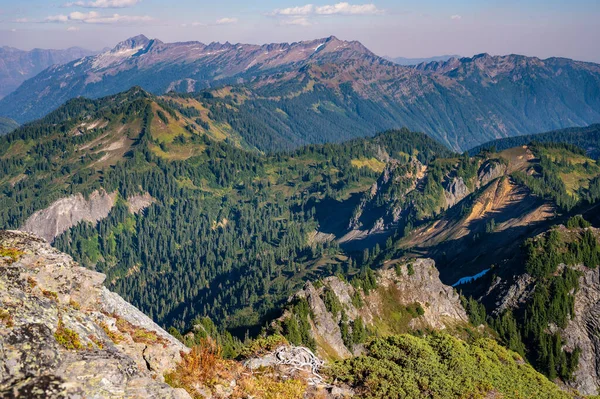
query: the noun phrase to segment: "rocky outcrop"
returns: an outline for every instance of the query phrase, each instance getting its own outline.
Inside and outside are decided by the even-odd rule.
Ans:
[[[35,234],[51,242],[59,235],[81,222],[85,221],[95,223],[107,217],[114,205],[117,197],[117,192],[109,194],[102,190],[98,190],[91,193],[87,199],[80,193],[64,198],[57,200],[48,207],[42,210],[37,211],[28,218],[20,230]]]
[[[127,200],[127,202],[130,213],[137,214],[147,208],[151,205],[156,202],[156,199],[152,197],[148,192],[131,196]]]
[[[78,266],[71,257],[52,248],[46,241],[27,233],[3,230],[0,234],[0,316],[0,397],[57,398],[190,398],[185,391],[172,388],[163,382],[163,374],[173,369],[186,348],[134,307],[102,286],[105,276]]]
[[[591,269],[580,267],[582,274],[579,282],[580,288],[575,294],[575,314],[561,334],[566,342],[565,347],[571,351],[577,347],[581,349],[578,367],[573,376],[573,381],[568,384],[584,395],[600,395],[600,269]]]
[[[465,183],[462,177],[455,177],[450,180],[444,190],[444,194],[446,201],[446,205],[448,208],[453,206],[469,195],[471,191],[469,189]]]
[[[315,339],[320,345],[319,351],[322,357],[329,357],[333,356],[341,358],[345,358],[351,356],[351,352],[344,344],[338,323],[337,316],[330,313],[321,297],[323,290],[318,290],[309,281],[297,296],[306,298],[312,313],[312,333]]]
[[[507,170],[507,165],[506,165],[495,160],[486,160],[481,166],[478,171],[477,184],[478,187],[483,187],[493,180],[504,175]]]
[[[354,321],[360,318],[365,325],[382,333],[402,333],[416,329],[443,329],[461,323],[468,323],[468,318],[458,295],[453,288],[445,285],[441,282],[434,261],[430,259],[418,259],[408,263],[390,262],[387,269],[377,272],[377,288],[366,294],[362,289],[358,289],[334,276],[325,278],[317,289],[310,281],[294,297],[307,299],[311,312],[311,333],[317,344],[317,351],[320,356],[326,358],[346,358],[361,351],[360,345],[349,348],[344,342],[340,326],[342,319],[342,312],[331,313],[325,302],[326,291],[333,293],[346,317],[350,331]]]
[[[496,316],[500,315],[506,310],[515,309],[525,305],[535,289],[536,280],[528,274],[526,273],[513,277],[513,279],[502,279],[498,276],[486,293],[486,297],[496,297],[497,299],[494,307],[493,314]]]
[[[43,238],[51,242],[58,236],[70,228],[82,222],[96,223],[101,220],[107,217],[114,206],[117,198],[117,192],[109,193],[102,189],[92,192],[87,200],[81,193],[57,200],[48,207],[42,210],[37,211],[28,218],[20,230],[34,234]],[[127,199],[127,205],[130,213],[137,214],[157,201],[148,193],[144,193],[131,196]]]
[[[417,187],[417,183],[424,178],[427,167],[415,158],[411,158],[408,164],[403,164],[390,157],[379,179],[371,186],[370,190],[364,193],[351,218],[348,225],[349,233],[339,241],[345,242],[389,229],[400,220],[404,205],[405,196]],[[395,191],[392,188],[395,184],[402,187],[398,194],[391,196],[388,194]],[[379,196],[385,197],[384,201],[387,205],[382,207],[376,203]],[[352,230],[360,230],[360,234],[356,234]]]

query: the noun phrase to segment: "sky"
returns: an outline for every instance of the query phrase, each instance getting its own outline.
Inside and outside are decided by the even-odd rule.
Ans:
[[[378,55],[410,58],[452,54],[468,56],[485,52],[495,55],[520,54],[544,58],[558,56],[600,63],[600,0],[520,0],[350,0],[341,2],[333,0],[253,0],[169,0],[0,0],[0,44],[24,49],[81,47],[94,50],[110,47],[127,38],[141,33],[164,42],[186,41],[246,43],[256,44],[308,40],[334,35],[343,40],[358,40]]]

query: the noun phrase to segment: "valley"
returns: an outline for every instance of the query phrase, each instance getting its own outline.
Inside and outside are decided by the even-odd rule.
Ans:
[[[398,4],[388,1],[299,4],[288,1],[211,3],[126,0],[92,0],[58,3],[36,0],[27,7],[0,7],[0,398],[245,399],[525,399],[600,399],[600,64],[593,38],[598,36],[598,7],[588,2],[489,4]]]
[[[155,96],[137,87],[126,92],[96,100],[73,99],[44,118],[11,132],[0,140],[2,225],[39,234],[87,268],[106,274],[107,285],[185,342],[183,333],[207,327],[228,356],[238,356],[244,337],[280,335],[292,344],[307,346],[329,361],[353,357],[374,337],[439,330],[467,340],[474,336],[496,339],[529,360],[540,371],[592,394],[597,379],[585,379],[582,372],[592,367],[593,338],[584,338],[552,354],[559,367],[547,369],[546,362],[537,364],[534,346],[563,335],[527,334],[529,323],[523,314],[533,294],[519,291],[533,284],[525,242],[574,220],[573,215],[593,213],[600,195],[600,167],[581,149],[570,144],[533,142],[497,152],[492,146],[474,155],[454,153],[424,134],[401,129],[339,143],[315,144],[284,152],[263,154],[230,124],[219,121],[214,107],[223,100],[186,95]],[[592,128],[562,132],[565,143]],[[557,327],[580,331],[582,325],[569,326],[563,312]],[[549,295],[545,300],[559,305],[573,297]],[[594,271],[597,252],[582,263]],[[582,264],[567,257],[575,268]],[[220,112],[238,112],[225,106]],[[580,313],[569,313],[576,321]]]

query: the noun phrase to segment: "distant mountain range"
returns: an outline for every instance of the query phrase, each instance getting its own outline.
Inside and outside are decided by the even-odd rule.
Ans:
[[[469,151],[473,156],[484,150],[488,150],[493,149],[497,151],[502,151],[510,148],[527,145],[533,142],[544,143],[568,143],[584,149],[589,157],[596,160],[600,159],[600,124],[595,124],[587,127],[577,128],[567,128],[543,133],[519,136],[495,140],[474,148]]]
[[[400,65],[407,66],[414,66],[418,65],[422,63],[427,63],[441,61],[446,61],[452,58],[460,58],[460,55],[444,55],[440,56],[436,56],[424,58],[413,58],[397,57],[393,57],[385,56],[384,58],[390,61]]]
[[[541,59],[517,55],[497,56],[482,54],[473,57],[419,64],[415,67],[401,66],[377,56],[358,42],[342,41],[334,37],[302,42],[259,45],[186,42],[169,44],[139,35],[120,43],[112,50],[49,68],[26,82],[0,102],[0,114],[22,123],[41,117],[71,98],[82,96],[94,98],[116,93],[137,85],[155,94],[163,94],[170,91],[199,93],[201,97],[221,97],[226,104],[211,115],[234,127],[249,144],[263,151],[290,149],[305,144],[326,142],[371,135],[383,130],[404,127],[425,132],[454,150],[462,151],[495,139],[573,126],[586,126],[600,121],[600,65],[559,58]]]
[[[27,51],[5,46],[0,48],[0,98],[4,97],[13,91],[26,80],[36,75],[45,69],[52,65],[64,64],[73,60],[94,54],[96,52],[76,47],[62,50],[44,49],[35,49]]]

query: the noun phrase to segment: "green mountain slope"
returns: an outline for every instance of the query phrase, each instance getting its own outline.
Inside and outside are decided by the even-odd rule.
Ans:
[[[342,267],[349,276],[367,265],[377,267],[383,248],[391,248],[386,257],[409,249],[438,259],[443,281],[450,283],[484,264],[464,259],[461,268],[450,267],[456,260],[452,254],[470,239],[494,219],[501,233],[530,219],[546,201],[554,202],[561,213],[596,198],[597,165],[576,152],[553,168],[549,165],[559,149],[542,147],[531,155],[507,153],[457,157],[423,134],[403,130],[387,132],[370,139],[356,139],[344,143],[307,146],[292,152],[266,156],[251,150],[250,137],[238,134],[231,124],[219,121],[218,107],[236,106],[235,94],[206,100],[175,96],[156,97],[136,87],[128,92],[98,100],[74,99],[41,120],[17,129],[0,140],[1,187],[0,220],[2,227],[41,229],[61,248],[86,265],[106,273],[110,285],[162,324],[183,327],[197,316],[209,315],[220,325],[238,329],[257,326],[308,278],[330,275],[338,268],[337,255],[351,255]],[[104,197],[103,209],[94,219],[75,218],[74,204]],[[523,190],[532,190],[537,196],[523,196]],[[67,210],[67,223],[60,215],[64,206]],[[498,204],[496,208],[479,207],[490,202]],[[523,178],[516,172],[530,170]]]
[[[316,144],[268,155],[257,151],[260,130],[248,130],[244,119],[231,119],[232,115],[253,115],[239,111],[253,93],[226,89],[206,94],[154,96],[137,87],[126,92],[96,100],[76,98],[40,120],[27,124],[0,138],[0,227],[42,231],[60,249],[70,254],[83,265],[107,274],[106,285],[132,302],[162,325],[188,329],[197,319],[208,315],[219,327],[240,336],[254,333],[281,314],[287,299],[307,282],[335,276],[367,291],[373,288],[373,269],[390,268],[414,257],[433,257],[443,283],[457,286],[465,295],[480,298],[488,307],[515,283],[513,277],[524,267],[520,244],[577,213],[592,214],[600,198],[600,166],[581,149],[568,144],[540,143],[495,152],[482,150],[477,156],[457,155],[422,133],[396,130],[340,143]],[[556,295],[544,297],[536,304],[556,309],[552,316],[539,318],[535,330],[517,310],[512,318],[499,311],[489,321],[475,302],[465,302],[477,321],[486,322],[497,331],[499,339],[549,376],[569,380],[577,365],[574,349],[558,350],[559,336],[541,333],[549,320],[562,329],[569,313],[573,276],[557,276],[554,269],[538,275]],[[484,298],[498,275],[503,279],[502,292]],[[401,311],[419,317],[419,307],[409,301]],[[322,103],[319,112],[338,112],[332,103]],[[471,285],[460,282],[482,272],[485,276]],[[289,109],[280,109],[276,115],[288,114]]]
[[[379,177],[381,169],[360,166],[360,161],[369,160],[376,165],[378,153],[399,154],[412,148],[422,162],[427,163],[438,154],[449,154],[446,149],[423,134],[401,131],[389,132],[371,139],[361,139],[338,145],[310,146],[289,154],[265,156],[239,148],[236,137],[205,130],[166,102],[173,98],[158,99],[137,88],[128,92],[98,100],[75,99],[38,122],[26,125],[3,138],[0,144],[2,170],[1,225],[10,228],[22,226],[35,211],[46,208],[56,200],[80,193],[91,198],[97,189],[116,194],[116,200],[106,209],[108,216],[96,224],[80,223],[56,237],[54,245],[72,254],[85,265],[106,273],[110,287],[120,292],[161,324],[182,327],[198,316],[209,315],[222,325],[231,327],[256,326],[309,276],[317,276],[327,269],[320,260],[337,253],[336,244],[310,242],[309,238],[317,228],[314,205],[327,199],[343,201],[369,188]],[[152,197],[152,203],[144,212],[131,213],[132,198],[143,194]],[[56,223],[55,214],[41,213],[38,227]]]

